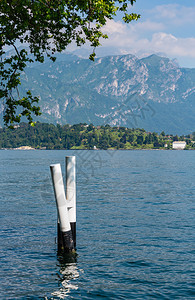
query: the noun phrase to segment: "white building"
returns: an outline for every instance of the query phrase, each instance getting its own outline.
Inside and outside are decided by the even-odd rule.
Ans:
[[[181,150],[183,150],[186,146],[186,142],[184,141],[174,141],[172,145],[172,149]]]

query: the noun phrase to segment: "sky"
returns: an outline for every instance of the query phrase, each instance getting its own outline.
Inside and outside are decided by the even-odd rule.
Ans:
[[[134,21],[128,24],[125,24],[119,20],[119,17],[114,20],[108,22],[104,29],[109,34],[109,40],[103,41],[102,46],[111,48],[110,51],[117,46],[117,50],[123,53],[129,53],[142,56],[152,53],[158,53],[167,56],[172,59],[176,58],[180,66],[185,67],[195,67],[195,0],[188,0],[184,1],[178,0],[137,0],[135,4],[131,9],[134,12],[141,14],[141,18],[137,21]]]
[[[133,6],[129,5],[129,12],[133,12],[141,15],[141,18],[137,21],[133,21],[128,24],[126,24],[121,20],[123,15],[119,14],[112,20],[108,20],[107,24],[103,27],[103,32],[108,34],[108,40],[101,39],[102,46],[96,49],[97,56],[113,55],[120,54],[133,54],[139,57],[147,56],[155,53],[156,54],[167,57],[171,59],[175,59],[181,67],[195,68],[195,0],[136,0],[136,2]],[[76,51],[76,55],[87,56],[94,50],[88,48],[87,53],[84,49],[88,46],[84,45],[82,49],[77,47],[77,49],[74,43],[67,48],[68,51]]]
[[[133,54],[141,57],[149,55],[154,53],[174,59],[176,59],[181,67],[186,67],[195,68],[195,0],[143,0],[137,0],[133,7],[130,7],[130,11],[141,14],[141,18],[128,24],[123,23],[119,14],[114,20],[109,20],[103,30],[109,37],[109,39],[101,41],[102,47],[98,49],[99,53],[108,55],[119,54]]]

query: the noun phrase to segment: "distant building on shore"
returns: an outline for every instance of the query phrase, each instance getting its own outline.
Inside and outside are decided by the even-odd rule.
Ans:
[[[184,141],[174,141],[172,145],[172,149],[178,150],[182,150],[185,149],[186,145],[186,142]]]

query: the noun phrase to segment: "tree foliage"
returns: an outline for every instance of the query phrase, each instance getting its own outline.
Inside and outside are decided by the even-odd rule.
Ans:
[[[72,126],[67,124],[62,126],[58,124],[57,125],[37,122],[34,127],[33,127],[26,123],[21,122],[20,126],[16,124],[14,129],[4,128],[0,129],[0,149],[5,148],[15,148],[23,146],[29,146],[38,149],[105,149],[103,150],[112,149],[172,149],[173,136],[165,135],[163,136],[156,133],[151,133],[147,132],[143,129],[133,129],[122,127],[111,127],[107,125],[98,126],[83,124],[82,123],[73,125]],[[187,142],[186,149],[195,149],[195,143],[187,136],[182,136],[178,139]]]
[[[29,90],[26,95],[22,97],[19,94],[18,88],[21,83],[20,77],[27,64],[36,61],[43,63],[45,55],[49,57],[52,61],[55,61],[54,53],[63,51],[73,40],[78,47],[88,42],[94,49],[99,46],[101,38],[107,38],[107,35],[102,33],[101,27],[106,24],[107,20],[112,18],[120,11],[124,12],[123,20],[128,23],[133,20],[137,20],[140,16],[134,13],[128,14],[129,5],[133,5],[136,0],[121,0],[117,1],[109,0],[19,0],[0,0],[0,75],[1,79],[0,92],[0,97],[3,101],[4,109],[4,120],[5,126],[16,122],[20,122],[22,116],[26,116],[29,122],[32,123],[32,112],[36,115],[40,115],[40,109],[37,105],[39,99],[33,96]],[[7,47],[12,47],[15,53],[7,56],[6,51]],[[94,50],[89,59],[94,60],[95,54]],[[22,49],[18,49],[18,45],[23,45]]]

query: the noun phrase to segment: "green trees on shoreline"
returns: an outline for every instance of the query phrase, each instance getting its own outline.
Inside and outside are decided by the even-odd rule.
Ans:
[[[187,145],[186,149],[195,149],[193,141],[195,138],[195,134],[180,137],[171,135],[166,135],[163,131],[160,135],[154,132],[147,132],[143,129],[132,129],[124,127],[112,127],[108,125],[95,127],[93,124],[88,125],[86,124],[64,125],[62,126],[58,124],[56,126],[52,124],[42,123],[38,123],[33,127],[26,123],[22,123],[14,129],[4,128],[0,129],[0,149],[8,149],[17,148],[23,146],[29,146],[36,149],[101,149],[105,150],[110,149],[171,149],[173,141],[185,140]]]

